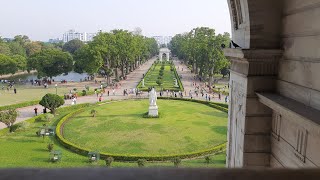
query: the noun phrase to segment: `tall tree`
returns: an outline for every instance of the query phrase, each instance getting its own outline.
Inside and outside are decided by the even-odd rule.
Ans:
[[[37,70],[39,78],[44,77],[48,77],[52,78],[53,77],[61,74],[70,72],[73,68],[73,59],[71,55],[67,52],[62,52],[61,50],[53,49],[45,49],[40,52],[35,54],[28,59],[28,68],[29,70],[33,69]]]
[[[9,56],[2,54],[0,54],[0,75],[11,74],[13,74],[17,72],[18,68],[16,62]]]
[[[73,39],[75,40],[72,40],[64,44],[62,48],[64,52],[65,51],[68,52],[74,55],[76,51],[82,47],[83,45],[84,47],[84,43],[78,39]]]

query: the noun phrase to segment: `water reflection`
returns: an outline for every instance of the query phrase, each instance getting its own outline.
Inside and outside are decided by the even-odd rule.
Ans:
[[[67,74],[63,74],[52,78],[56,81],[62,81],[64,80],[70,82],[80,82],[80,80],[84,80],[89,75],[86,73],[80,74],[72,71]],[[20,81],[24,81],[28,80],[29,81],[33,79],[34,80],[38,79],[37,77],[37,73],[33,73],[29,74],[26,74],[14,76],[6,78],[0,78],[0,79],[13,81],[11,80],[13,80],[17,82],[20,78]]]

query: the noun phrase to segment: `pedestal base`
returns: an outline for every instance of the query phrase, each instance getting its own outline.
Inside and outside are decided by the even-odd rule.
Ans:
[[[149,107],[149,111],[148,115],[151,116],[155,117],[158,116],[158,106],[151,106]]]

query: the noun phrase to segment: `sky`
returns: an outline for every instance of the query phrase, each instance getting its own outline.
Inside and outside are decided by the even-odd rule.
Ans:
[[[47,41],[54,38],[62,38],[63,33],[71,29],[81,32],[86,32],[93,33],[99,30],[105,31],[109,31],[113,29],[126,29],[132,31],[137,27],[141,27],[143,35],[150,37],[153,36],[173,36],[176,34],[187,32],[196,27],[207,27],[214,28],[217,33],[230,32],[231,30],[230,19],[228,7],[226,0],[0,0],[0,37],[11,38],[17,35],[26,35],[33,40]]]

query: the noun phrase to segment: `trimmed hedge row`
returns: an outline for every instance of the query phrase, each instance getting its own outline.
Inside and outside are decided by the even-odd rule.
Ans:
[[[224,112],[228,113],[228,104],[219,103],[204,101],[193,99],[180,98],[168,97],[158,97],[158,99],[165,99],[176,100],[187,101],[194,102],[206,105],[213,108],[217,109]]]
[[[139,89],[142,89],[138,87],[142,86],[142,79],[148,75],[151,71],[152,68],[153,70],[154,66],[158,65],[156,64],[158,63],[154,62],[145,75],[141,80],[137,86],[135,87]]]
[[[175,66],[174,67],[174,72],[178,82],[178,84],[181,90],[184,91],[184,87],[178,74]]]
[[[104,152],[100,152],[100,156],[104,159],[108,157],[112,157],[117,161],[136,161],[139,159],[144,159],[148,161],[169,161],[175,158],[187,159],[216,153],[221,152],[226,150],[226,143],[223,143],[212,148],[206,149],[200,151],[189,153],[178,154],[166,155],[155,155],[151,156],[145,155],[141,155],[119,154],[115,154]],[[70,142],[66,139],[63,136],[63,128],[65,123],[69,120],[75,115],[79,113],[84,111],[84,109],[80,109],[69,114],[62,118],[58,123],[56,127],[56,135],[59,142],[66,148],[78,154],[85,156],[87,156],[89,152],[93,151],[92,150],[81,147]]]

